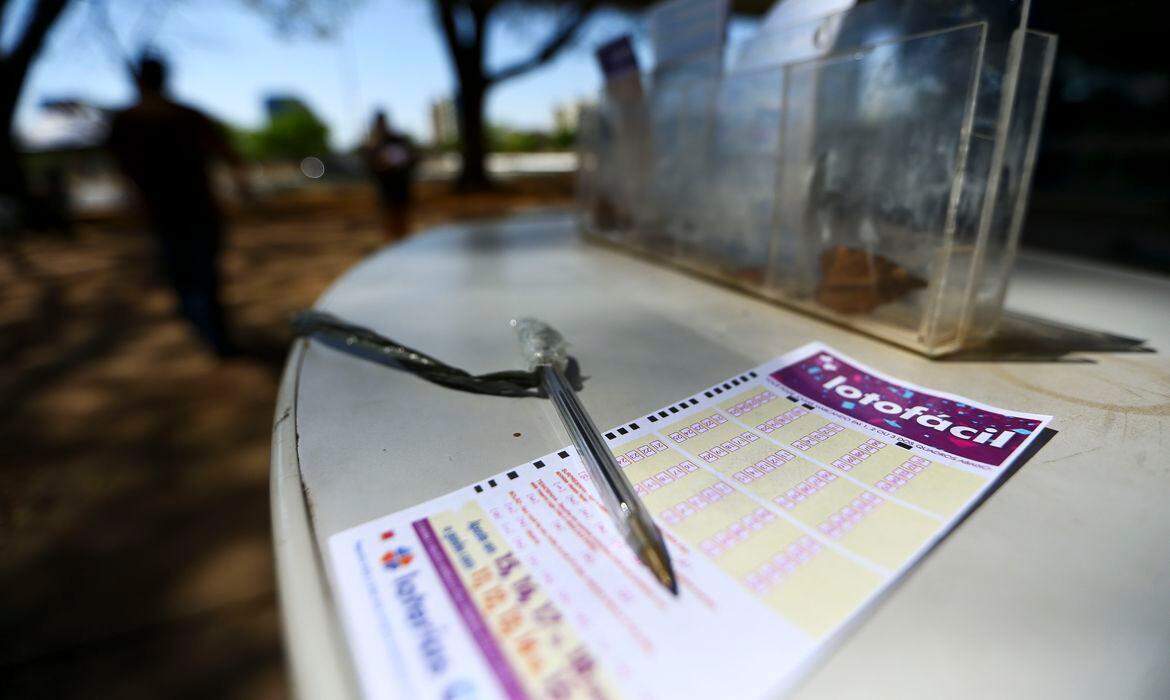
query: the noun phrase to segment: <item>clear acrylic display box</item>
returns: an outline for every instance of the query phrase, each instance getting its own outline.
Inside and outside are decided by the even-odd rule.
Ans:
[[[603,99],[582,142],[582,157],[593,169],[582,176],[591,230],[605,239],[934,356],[983,342],[995,332],[1018,244],[1055,50],[1055,37],[1027,30],[1027,1],[987,0],[878,0],[824,17],[771,27],[748,41],[726,69],[719,53],[658,50],[672,60],[654,69],[640,105]]]

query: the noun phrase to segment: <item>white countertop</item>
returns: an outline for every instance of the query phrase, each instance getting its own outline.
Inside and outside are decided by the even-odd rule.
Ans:
[[[1044,319],[1148,340],[1157,353],[1082,353],[1057,361],[932,361],[910,352],[584,240],[567,214],[549,213],[436,229],[372,256],[342,277],[321,299],[318,306],[473,372],[516,368],[519,355],[507,320],[520,314],[543,317],[567,335],[588,379],[581,397],[600,425],[615,424],[815,339],[895,376],[1007,408],[1053,415],[1057,435],[947,539],[811,675],[796,697],[1170,697],[1170,360],[1170,281],[1047,257],[1022,255],[1007,306]],[[296,345],[285,373],[274,432],[273,507],[278,567],[293,679],[304,698],[351,694],[349,659],[338,634],[319,557],[330,534],[458,488],[567,443],[550,405],[543,401],[479,396],[442,389],[406,374],[358,361],[323,347]]]

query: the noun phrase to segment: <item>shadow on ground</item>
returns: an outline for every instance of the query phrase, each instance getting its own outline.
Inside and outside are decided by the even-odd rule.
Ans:
[[[284,697],[286,693],[271,555],[267,475],[271,413],[289,334],[285,323],[294,311],[309,305],[337,275],[381,244],[371,194],[361,187],[294,193],[238,215],[224,259],[227,307],[246,356],[219,362],[203,351],[185,325],[173,317],[171,297],[154,276],[150,241],[133,225],[107,221],[82,225],[75,239],[31,239],[0,257],[0,406],[0,677],[0,695],[14,697]],[[516,185],[487,194],[458,199],[435,186],[424,192],[416,225],[424,227],[454,219],[493,215],[569,201],[565,184]]]
[[[997,333],[987,343],[943,357],[943,361],[962,362],[1058,362],[1089,364],[1096,363],[1092,358],[1080,356],[1079,353],[1150,353],[1156,351],[1146,346],[1144,340],[1076,326],[1010,310],[1005,311]]]

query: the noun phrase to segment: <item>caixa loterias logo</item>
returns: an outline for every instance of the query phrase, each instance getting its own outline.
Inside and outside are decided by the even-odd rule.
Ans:
[[[438,601],[430,596],[431,589],[419,580],[426,575],[426,567],[410,566],[415,558],[411,547],[395,543],[395,534],[392,529],[381,533],[381,542],[389,548],[381,555],[381,562],[385,570],[392,573],[388,578],[395,603],[390,609],[396,610],[414,642],[418,657],[434,685],[429,685],[443,700],[469,700],[480,696],[475,683],[466,677],[456,676],[458,664],[452,665],[447,646],[447,637],[450,632],[450,625],[432,617],[437,612],[433,606],[438,602],[441,608],[441,595]]]
[[[381,562],[384,568],[388,570],[396,570],[408,566],[413,560],[414,556],[410,547],[402,545],[392,547],[381,556]],[[382,542],[387,542],[393,539],[395,535],[394,530],[388,530],[382,533],[381,538]]]

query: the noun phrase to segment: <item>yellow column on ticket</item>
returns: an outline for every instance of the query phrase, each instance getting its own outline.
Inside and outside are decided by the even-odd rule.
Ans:
[[[851,465],[847,461],[840,464],[852,477],[903,500],[945,517],[953,516],[981,489],[986,485],[988,478],[917,455],[895,447],[886,447],[866,457],[864,461]],[[841,457],[833,457],[840,462]]]
[[[695,456],[690,458],[679,449],[662,444],[660,449],[641,450],[625,444],[617,450],[619,462],[652,512],[667,529],[712,560],[721,570],[786,619],[815,637],[831,631],[882,583],[882,575],[854,561],[779,516],[775,502],[764,504],[740,492],[740,488],[761,496],[751,483],[785,465],[774,444],[710,411],[661,428],[667,439]],[[806,463],[810,474],[819,467]]]

